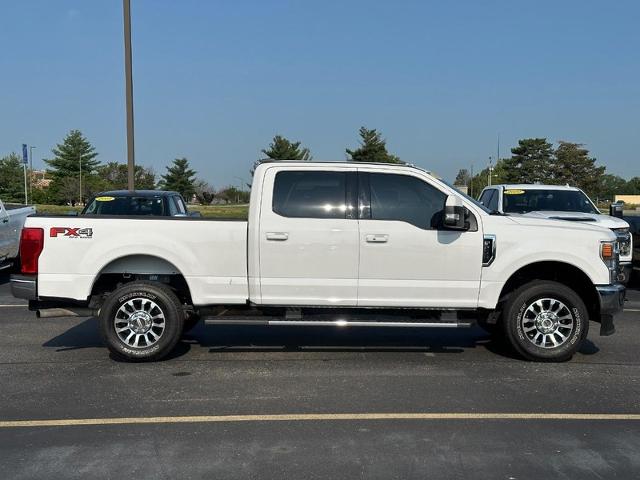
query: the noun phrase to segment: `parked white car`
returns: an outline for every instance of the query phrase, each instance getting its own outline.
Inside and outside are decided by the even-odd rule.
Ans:
[[[29,206],[4,204],[0,199],[0,270],[9,268],[16,263],[19,255],[19,243],[21,231],[25,221],[26,217],[35,213],[35,207]]]
[[[594,224],[611,230],[617,235],[620,260],[620,281],[625,284],[629,281],[632,271],[633,240],[628,222],[620,218],[602,214],[591,199],[579,188],[568,186],[533,184],[501,184],[487,187],[482,191],[479,197],[479,201],[490,210],[514,216],[522,216],[530,218],[541,218],[568,221],[584,224]]]
[[[539,218],[492,215],[488,209],[421,169],[407,165],[375,164],[351,162],[329,163],[275,161],[259,165],[254,175],[248,220],[225,221],[202,218],[111,216],[41,216],[28,218],[22,240],[22,275],[11,276],[12,294],[30,300],[30,306],[41,317],[68,315],[98,315],[101,334],[114,355],[138,361],[161,359],[173,349],[185,329],[200,315],[207,324],[316,326],[351,327],[468,327],[476,318],[484,328],[503,334],[520,354],[531,360],[560,361],[570,358],[587,336],[590,319],[599,323],[602,336],[614,333],[613,315],[622,311],[625,287],[617,282],[619,265],[614,232],[591,224],[572,224]],[[434,320],[434,311],[458,311],[457,321]]]

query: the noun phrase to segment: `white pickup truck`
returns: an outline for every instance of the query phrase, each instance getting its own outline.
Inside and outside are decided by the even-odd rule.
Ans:
[[[551,220],[496,215],[422,169],[407,165],[280,161],[260,164],[254,175],[248,221],[224,221],[201,218],[169,218],[109,216],[29,216],[21,241],[22,274],[11,277],[13,295],[30,300],[30,307],[41,317],[68,315],[98,315],[101,333],[109,349],[117,356],[136,361],[156,360],[170,353],[186,328],[201,317],[206,324],[320,326],[347,327],[464,327],[476,320],[485,328],[505,336],[521,355],[531,360],[560,361],[571,358],[587,335],[590,319],[599,323],[602,336],[614,333],[613,315],[622,310],[625,290],[618,282],[618,255],[616,237],[611,230],[588,224],[571,225]],[[458,311],[449,322],[433,312]]]
[[[29,206],[4,204],[0,200],[0,271],[12,267],[16,262],[18,258],[20,233],[26,218],[26,217],[35,213],[35,207]]]
[[[632,261],[633,247],[633,241],[629,223],[621,218],[602,214],[588,196],[578,188],[569,186],[534,184],[522,184],[512,185],[502,184],[486,187],[481,193],[479,201],[490,210],[510,215],[550,219],[592,224],[610,229],[617,235],[620,261],[620,276],[619,281],[624,284],[628,283],[633,269]]]

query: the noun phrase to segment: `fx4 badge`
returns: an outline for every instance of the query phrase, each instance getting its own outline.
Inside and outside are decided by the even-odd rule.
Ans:
[[[56,237],[60,236],[72,238],[92,238],[93,233],[91,228],[83,228],[61,227],[50,227],[50,237]]]

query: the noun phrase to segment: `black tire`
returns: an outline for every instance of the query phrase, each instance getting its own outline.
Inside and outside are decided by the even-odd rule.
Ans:
[[[101,336],[112,354],[121,359],[135,362],[158,361],[172,351],[182,335],[184,316],[182,305],[172,290],[163,284],[146,281],[136,281],[124,285],[110,294],[100,310],[99,322]],[[139,328],[141,333],[145,328],[145,321],[150,326],[145,333],[136,334],[132,328]],[[129,342],[136,342],[138,346],[132,345],[126,341],[129,335],[134,335]],[[115,328],[119,328],[123,331],[118,333]],[[137,315],[141,320],[133,319]],[[130,326],[132,321],[134,326]]]
[[[524,285],[513,292],[505,303],[502,319],[505,336],[509,342],[518,353],[528,360],[547,362],[560,362],[569,360],[580,347],[583,341],[587,337],[589,324],[587,308],[581,298],[570,288],[558,282],[538,280]],[[557,312],[551,315],[556,308]]]

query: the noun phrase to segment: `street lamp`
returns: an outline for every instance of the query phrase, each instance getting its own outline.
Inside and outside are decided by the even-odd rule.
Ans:
[[[489,163],[488,172],[489,170],[488,177],[488,186],[491,186],[492,184],[492,177],[493,167],[492,162],[492,158],[490,155],[489,159]]]
[[[124,39],[125,67],[126,113],[127,143],[128,175],[128,190],[134,190],[134,169],[135,161],[134,138],[134,123],[133,100],[132,64],[131,41],[131,27],[130,0],[123,0]]]

